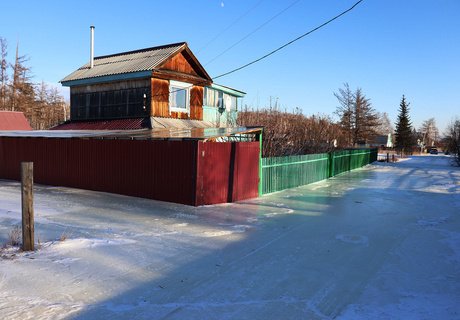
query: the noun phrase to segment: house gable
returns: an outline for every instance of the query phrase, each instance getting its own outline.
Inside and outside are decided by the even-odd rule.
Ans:
[[[187,45],[184,45],[182,49],[171,56],[153,70],[153,77],[162,79],[182,81],[201,86],[209,85],[212,83],[212,79],[190,50]]]

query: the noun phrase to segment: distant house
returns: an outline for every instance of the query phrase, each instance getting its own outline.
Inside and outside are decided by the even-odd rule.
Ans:
[[[392,148],[393,146],[392,138],[391,133],[388,133],[388,135],[378,135],[376,136],[368,142],[367,146],[370,147],[388,148]]]
[[[28,131],[32,130],[32,129],[28,121],[22,112],[4,111],[0,111],[0,131]]]
[[[70,87],[70,102],[71,114],[70,121],[55,128],[60,130],[69,129],[130,129],[176,127],[227,127],[235,124],[240,100],[245,94],[241,91],[212,83],[212,79],[191,51],[186,42],[182,42],[98,57],[73,72],[61,80],[62,85]]]

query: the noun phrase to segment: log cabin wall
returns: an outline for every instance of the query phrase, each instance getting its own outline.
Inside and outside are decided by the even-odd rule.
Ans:
[[[184,119],[203,120],[203,94],[204,88],[202,83],[207,81],[199,75],[189,61],[191,58],[187,56],[187,52],[180,52],[163,64],[158,71],[154,71],[152,75],[151,82],[152,101],[151,102],[151,116]],[[169,80],[175,80],[189,83],[191,79],[195,85],[190,89],[189,106],[190,108],[189,113],[181,112],[170,112],[169,107]]]
[[[152,94],[151,107],[151,116],[158,117],[170,117],[169,110],[169,81],[167,80],[155,78],[151,78],[151,90]]]
[[[154,73],[151,82],[152,89],[151,116],[175,118],[180,119],[184,119],[203,120],[203,86],[195,85],[190,89],[189,103],[190,107],[189,113],[181,112],[169,112],[169,80],[163,78],[164,75]],[[168,77],[173,80],[188,82],[186,76],[193,75],[195,83],[199,76],[183,53],[179,53],[166,62],[159,70],[172,71],[176,74],[169,74]]]
[[[164,79],[152,78],[151,81],[152,91],[151,112],[151,116],[158,117],[164,117],[182,119],[203,120],[203,87],[199,86],[193,86],[190,90],[190,114],[183,112],[169,112],[169,81]]]
[[[203,87],[201,86],[193,86],[190,91],[190,118],[196,120],[203,120]]]

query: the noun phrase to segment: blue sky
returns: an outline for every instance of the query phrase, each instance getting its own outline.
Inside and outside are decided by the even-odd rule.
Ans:
[[[417,127],[426,119],[434,116],[441,132],[454,117],[460,117],[460,0],[365,0],[347,15],[263,61],[231,75],[221,78],[215,82],[248,92],[244,103],[253,107],[268,107],[270,99],[277,100],[282,109],[301,108],[305,114],[322,113],[332,115],[338,103],[333,93],[347,81],[352,88],[361,87],[377,111],[388,112],[392,121],[396,120],[400,99],[404,93],[410,103],[412,123]],[[113,1],[100,0],[50,1],[7,1],[2,4],[2,16],[0,20],[0,36],[7,39],[9,46],[9,60],[14,59],[15,42],[19,41],[20,54],[27,54],[36,82],[44,81],[53,84],[89,60],[89,25],[95,25],[95,56],[104,55],[181,41],[187,41],[192,50],[211,76],[216,76],[257,58],[318,25],[351,6],[355,0],[246,0],[149,1],[145,0]],[[225,50],[258,28],[259,29],[228,51]],[[220,57],[208,63],[224,51]]]

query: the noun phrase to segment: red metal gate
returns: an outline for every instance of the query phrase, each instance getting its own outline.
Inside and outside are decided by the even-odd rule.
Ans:
[[[200,205],[238,201],[258,196],[259,166],[259,150],[260,146],[259,142],[237,142],[221,143],[199,142],[198,147],[196,201],[196,205]]]

